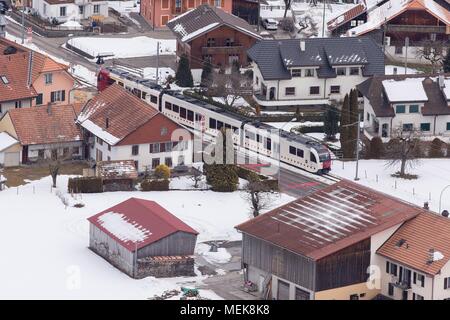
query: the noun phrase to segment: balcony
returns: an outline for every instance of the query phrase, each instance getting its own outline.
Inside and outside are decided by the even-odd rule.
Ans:
[[[402,290],[407,290],[411,289],[411,286],[410,282],[406,281],[397,281],[399,280],[391,282],[393,286],[398,288]]]
[[[401,32],[422,33],[428,33],[445,34],[446,32],[446,26],[433,26],[423,25],[419,26],[413,25],[392,25],[388,24],[386,28],[387,33],[388,32]]]
[[[239,54],[243,51],[244,47],[240,45],[237,45],[233,46],[215,46],[205,47],[207,46],[202,47],[202,53],[203,55],[216,54]]]

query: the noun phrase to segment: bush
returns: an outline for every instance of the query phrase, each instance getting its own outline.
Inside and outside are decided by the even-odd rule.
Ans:
[[[158,180],[154,179],[146,179],[141,182],[141,190],[144,191],[168,191],[169,189],[169,180],[167,179]]]
[[[381,138],[379,137],[375,137],[370,141],[369,150],[369,158],[376,159],[380,159],[384,154],[384,146]]]
[[[444,152],[443,148],[445,143],[438,138],[435,138],[431,143],[429,154],[430,157],[433,158],[437,158],[444,157]]]
[[[166,180],[170,178],[170,169],[167,165],[163,164],[159,164],[155,169],[154,175],[156,179],[164,179]]]
[[[103,192],[103,182],[102,178],[96,177],[80,177],[76,178],[69,178],[68,185],[68,192],[71,193],[99,193]]]
[[[218,192],[231,192],[236,191],[238,186],[239,178],[236,172],[236,166],[233,165],[221,164],[205,165],[203,170],[206,177],[207,183],[211,185],[212,190]]]
[[[281,28],[283,30],[287,32],[292,32],[295,30],[295,26],[294,21],[292,17],[288,17],[284,18],[279,21],[279,25]]]

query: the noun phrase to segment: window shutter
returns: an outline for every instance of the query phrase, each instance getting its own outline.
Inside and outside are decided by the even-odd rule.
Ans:
[[[51,102],[54,102],[55,101],[54,96],[55,93],[53,92],[51,92]]]
[[[444,289],[447,289],[448,287],[448,278],[445,278],[444,281]]]
[[[390,268],[389,264],[389,261],[386,261],[386,273],[390,274],[388,273],[390,273],[389,266]]]
[[[65,101],[65,90],[62,90],[61,95],[61,101]]]
[[[416,284],[417,278],[417,274],[415,271],[413,274],[413,283]]]

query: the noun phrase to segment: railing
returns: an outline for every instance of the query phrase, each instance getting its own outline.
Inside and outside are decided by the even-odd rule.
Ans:
[[[242,52],[243,50],[243,46],[239,45],[234,45],[236,46],[218,46],[202,47],[202,54],[238,54]]]
[[[419,26],[405,25],[392,25],[388,24],[386,28],[387,33],[388,32],[404,32],[425,33],[440,33],[445,34],[446,32],[446,26],[435,26],[423,25]]]

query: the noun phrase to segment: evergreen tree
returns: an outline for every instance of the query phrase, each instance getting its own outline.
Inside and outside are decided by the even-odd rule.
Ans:
[[[348,133],[349,129],[348,125],[350,124],[350,111],[349,96],[347,93],[344,98],[344,99],[341,112],[340,123],[340,139],[341,149],[343,153],[343,158],[347,158],[348,153],[347,149],[348,145]]]
[[[447,53],[445,58],[443,62],[443,69],[445,73],[450,73],[450,49],[447,49]]]
[[[324,114],[324,132],[326,135],[326,139],[329,140],[334,140],[336,135],[339,131],[338,123],[339,119],[339,114],[338,110],[334,107],[331,107],[325,111]]]
[[[213,75],[212,73],[213,69],[211,64],[209,60],[205,60],[203,64],[203,67],[201,77],[201,86],[207,88],[208,88],[212,85],[213,81]]]
[[[183,54],[180,58],[176,75],[177,84],[182,87],[193,87],[193,79],[190,67],[188,58],[186,54]]]

